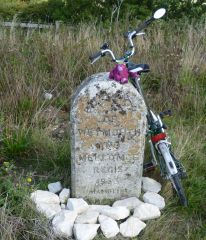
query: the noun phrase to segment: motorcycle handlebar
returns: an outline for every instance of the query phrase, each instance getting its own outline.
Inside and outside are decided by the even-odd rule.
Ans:
[[[106,54],[110,54],[112,58],[112,61],[117,61],[115,57],[113,52],[108,48],[109,49],[104,49],[100,51],[89,57],[90,60],[92,64],[96,61],[101,57],[105,56]]]
[[[111,56],[113,61],[119,63],[117,62],[122,62],[122,60],[126,60],[133,55],[134,55],[135,51],[135,48],[132,39],[134,39],[136,36],[144,34],[145,33],[141,33],[141,31],[156,19],[158,19],[162,17],[165,13],[165,8],[163,12],[162,9],[161,8],[154,13],[152,17],[145,21],[139,26],[134,30],[131,33],[130,31],[124,34],[125,37],[128,38],[130,50],[131,49],[133,50],[129,51],[129,55],[128,52],[126,52],[124,57],[120,59],[116,59],[113,52],[109,49],[109,46],[106,42],[101,48],[102,50],[89,57],[90,60],[92,64],[107,53],[109,53]]]
[[[135,33],[132,37],[132,39],[136,37],[139,32],[140,32],[145,28],[153,21],[156,20],[152,17],[150,18],[144,22],[138,27],[135,29],[136,35]]]
[[[99,59],[102,55],[102,51],[100,51],[96,53],[89,57],[89,58],[92,63]]]

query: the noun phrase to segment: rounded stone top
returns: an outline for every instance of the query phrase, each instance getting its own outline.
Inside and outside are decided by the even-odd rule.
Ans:
[[[72,197],[84,197],[91,200],[116,199],[131,196],[139,196],[141,188],[142,167],[146,127],[146,106],[141,96],[131,83],[128,83],[123,85],[118,82],[109,79],[109,73],[98,73],[87,78],[77,89],[72,98],[71,115],[71,158],[72,180]]]
[[[102,94],[106,93],[111,96],[118,97],[123,96],[124,94],[124,98],[130,98],[130,100],[139,102],[141,106],[141,110],[146,113],[146,107],[144,102],[141,96],[134,87],[131,83],[124,84],[120,84],[120,83],[113,80],[109,79],[109,72],[103,72],[96,74],[92,75],[84,80],[78,87],[72,97],[71,109],[74,109],[76,105],[79,101],[79,98],[81,98],[81,96],[87,96],[89,100],[90,99],[94,99],[97,95],[99,98],[99,93]],[[131,97],[135,97],[137,99],[131,99]]]

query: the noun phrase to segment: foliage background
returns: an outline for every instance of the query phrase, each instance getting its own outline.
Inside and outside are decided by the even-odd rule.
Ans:
[[[21,21],[49,22],[52,22],[61,20],[67,23],[78,23],[81,21],[108,22],[112,15],[115,19],[117,18],[123,20],[125,17],[131,19],[129,20],[136,18],[143,19],[149,15],[155,8],[164,7],[168,10],[167,18],[170,19],[186,18],[195,19],[193,18],[199,19],[205,16],[206,12],[206,5],[204,5],[205,0],[198,0],[194,1],[190,0],[170,0],[166,1],[162,0],[91,0],[44,0],[0,0],[0,16],[4,19],[11,20],[16,13]]]

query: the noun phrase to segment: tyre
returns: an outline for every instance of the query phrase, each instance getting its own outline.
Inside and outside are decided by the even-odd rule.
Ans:
[[[176,166],[178,171],[178,176],[179,174],[180,179],[185,178],[187,178],[187,175],[186,170],[181,162],[175,157],[174,153],[170,150],[170,155],[171,155]]]
[[[168,144],[162,143],[161,142],[158,146],[159,150],[161,153],[163,162],[165,166],[167,174],[167,179],[170,179],[175,190],[179,198],[180,202],[183,206],[187,206],[187,200],[179,177],[179,173],[173,158],[167,145]]]
[[[179,198],[181,204],[186,207],[188,206],[188,203],[185,195],[184,190],[182,186],[181,181],[178,174],[174,174],[176,175],[172,175],[171,178],[172,183],[173,187],[175,190]]]

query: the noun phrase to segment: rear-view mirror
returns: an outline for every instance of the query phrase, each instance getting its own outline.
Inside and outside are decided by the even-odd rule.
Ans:
[[[155,12],[153,15],[154,20],[155,19],[158,19],[165,15],[166,11],[166,9],[165,8],[161,8],[156,11]]]

